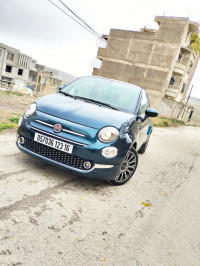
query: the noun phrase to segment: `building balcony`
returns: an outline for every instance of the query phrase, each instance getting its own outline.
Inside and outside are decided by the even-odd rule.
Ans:
[[[181,88],[177,87],[179,86],[169,85],[165,92],[165,96],[168,96],[174,99],[175,98],[178,96],[179,90]]]
[[[29,69],[31,70],[29,71],[37,72],[38,71],[37,68],[33,67]]]
[[[190,46],[182,46],[181,48],[182,52],[188,54],[192,53],[192,50]]]
[[[173,72],[183,76],[187,70],[187,68],[188,68],[186,64],[176,61],[174,67]]]
[[[196,32],[199,28],[199,24],[197,22],[191,21],[189,23],[189,31],[192,32]]]

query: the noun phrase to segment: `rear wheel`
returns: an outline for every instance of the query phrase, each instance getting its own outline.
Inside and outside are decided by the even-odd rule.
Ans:
[[[110,182],[114,185],[120,185],[124,184],[131,178],[135,171],[137,167],[138,160],[138,156],[136,150],[132,147],[127,153],[125,157],[121,167],[117,175],[114,180],[110,180]]]

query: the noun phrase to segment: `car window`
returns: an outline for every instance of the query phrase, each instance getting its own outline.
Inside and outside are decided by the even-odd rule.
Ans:
[[[139,114],[143,116],[145,115],[145,112],[146,110],[149,106],[149,99],[147,93],[144,91],[142,91],[141,108],[140,106],[140,109]]]
[[[108,104],[122,111],[133,113],[135,110],[141,90],[141,88],[137,86],[130,84],[112,80],[102,78],[94,77],[83,77],[71,83],[63,89],[63,91],[72,95],[86,98],[98,101],[103,103]]]

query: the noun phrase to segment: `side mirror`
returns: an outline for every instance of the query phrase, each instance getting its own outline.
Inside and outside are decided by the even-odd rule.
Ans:
[[[154,117],[158,116],[158,112],[155,110],[151,108],[147,108],[145,112],[146,116],[150,117]]]

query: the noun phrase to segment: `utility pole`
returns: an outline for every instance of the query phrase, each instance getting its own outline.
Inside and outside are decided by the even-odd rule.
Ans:
[[[185,111],[187,107],[188,102],[190,98],[192,90],[193,90],[193,85],[192,85],[187,99],[186,104],[184,108],[184,110],[182,114],[181,121],[185,113]]]

